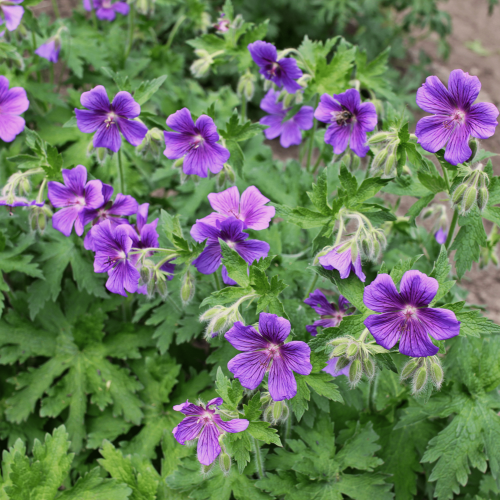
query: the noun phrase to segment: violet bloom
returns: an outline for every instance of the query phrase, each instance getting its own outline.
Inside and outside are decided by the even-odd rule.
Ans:
[[[460,328],[460,323],[453,312],[447,309],[435,308],[428,308],[429,304],[437,293],[439,286],[437,280],[415,270],[405,272],[402,279],[399,294],[389,274],[381,274],[364,290],[364,303],[371,310],[382,313],[371,315],[363,322],[378,343],[387,349],[392,349],[399,340],[399,351],[403,354],[414,357],[423,357],[435,355],[439,349],[429,339],[428,334],[438,340],[443,340],[451,338],[459,334]]]
[[[55,37],[50,39],[35,50],[35,53],[39,56],[46,59],[50,62],[55,63],[58,61],[59,54],[61,49],[61,46],[59,37]]]
[[[168,117],[166,123],[174,132],[164,131],[165,143],[166,147],[163,153],[167,158],[173,160],[184,158],[183,165],[183,172],[187,175],[196,175],[206,179],[209,169],[214,175],[222,170],[224,163],[228,161],[230,154],[228,150],[217,143],[219,136],[216,126],[212,118],[206,115],[201,115],[194,124],[190,111],[184,107]]]
[[[311,335],[316,336],[317,334],[317,327],[327,328],[332,327],[336,327],[342,320],[344,316],[352,314],[346,312],[352,306],[347,299],[341,295],[339,296],[338,309],[334,302],[329,302],[321,290],[317,289],[304,300],[304,303],[310,306],[321,316],[320,320],[315,321],[313,325],[307,325],[306,328]]]
[[[214,27],[218,33],[224,33],[228,31],[230,26],[230,20],[225,18],[225,13],[221,13],[219,18],[218,19],[216,24],[214,24]]]
[[[103,202],[101,206],[94,208],[86,208],[83,213],[83,224],[85,225],[92,221],[94,227],[106,220],[110,220],[111,224],[115,226],[129,223],[127,219],[121,218],[124,216],[136,215],[138,208],[138,203],[132,196],[119,193],[113,202],[111,202],[111,197],[113,193],[113,186],[103,183],[102,188]],[[85,237],[84,242],[84,247],[88,250],[94,251],[92,236],[92,227]]]
[[[127,296],[126,291],[133,293],[137,291],[140,274],[134,265],[135,255],[129,255],[137,236],[134,229],[130,225],[122,224],[114,227],[108,219],[92,229],[93,235],[93,240],[95,251],[94,272],[101,273],[107,272],[109,277],[106,283],[106,288],[111,292],[125,296]]]
[[[344,367],[339,370],[336,369],[337,363],[340,358],[338,357],[334,357],[330,359],[329,359],[326,367],[321,370],[335,377],[342,375],[349,376],[349,372],[352,361],[351,361]]]
[[[174,428],[172,432],[176,440],[182,445],[189,441],[198,439],[197,450],[197,455],[199,462],[203,465],[207,466],[214,462],[221,451],[219,440],[219,436],[225,432],[232,433],[236,433],[245,431],[249,425],[249,421],[245,419],[234,419],[230,421],[223,421],[220,416],[216,411],[217,407],[223,404],[222,398],[216,398],[209,401],[205,408],[202,404],[196,405],[188,402],[174,406],[173,409],[182,413],[187,416]],[[215,409],[210,408],[214,405]]]
[[[446,243],[447,237],[447,231],[444,231],[443,228],[440,227],[436,233],[434,235],[437,242],[437,243],[441,245]]]
[[[295,80],[303,76],[302,71],[298,68],[296,60],[292,58],[283,58],[277,61],[277,49],[273,44],[262,41],[257,41],[247,45],[253,60],[260,68],[259,72],[268,80],[273,81],[279,88],[284,87],[288,93],[293,94],[302,88]]]
[[[430,76],[417,92],[416,103],[421,109],[434,115],[422,118],[417,124],[416,129],[419,144],[427,151],[434,153],[446,147],[444,159],[454,166],[469,159],[472,153],[468,143],[471,136],[482,140],[492,136],[498,123],[496,119],[500,113],[494,104],[488,103],[481,103],[473,104],[477,98],[482,85],[476,76],[471,76],[460,69],[451,72],[448,82],[448,90],[437,76]]]
[[[25,124],[25,120],[19,115],[27,110],[29,106],[29,102],[27,98],[26,91],[20,87],[14,87],[9,90],[9,80],[4,76],[0,76],[0,139],[6,142],[12,142],[18,134],[24,130]]]
[[[65,169],[62,170],[64,185],[58,182],[52,181],[48,181],[48,197],[53,206],[62,209],[55,213],[52,218],[52,224],[54,228],[62,233],[66,236],[70,235],[74,224],[76,235],[81,236],[84,230],[84,210],[98,208],[103,204],[102,183],[100,180],[94,180],[87,182],[87,170],[83,165],[78,165],[71,170]]]
[[[93,144],[95,148],[102,147],[107,148],[114,152],[118,152],[122,142],[120,131],[130,145],[137,146],[141,144],[148,130],[144,124],[133,119],[140,115],[141,107],[134,100],[130,93],[123,91],[118,92],[110,105],[106,90],[101,84],[90,91],[82,93],[80,100],[81,104],[88,109],[83,110],[75,109],[77,124],[80,131],[84,133],[96,132],[93,138]]]
[[[219,238],[226,242],[228,246],[237,252],[249,265],[254,261],[267,256],[270,248],[268,243],[257,240],[247,240],[248,234],[243,232],[244,223],[234,217],[230,217],[222,221],[216,221],[216,227],[212,226],[200,221],[195,224],[191,230],[192,237],[198,242],[207,241],[205,248],[201,254],[191,263],[203,274],[210,274],[216,271],[221,264],[222,258],[222,253],[219,241]],[[234,284],[233,279],[232,283],[225,284]]]
[[[322,122],[329,124],[325,134],[325,142],[333,146],[333,150],[335,154],[340,154],[344,152],[349,144],[352,151],[360,157],[364,157],[369,150],[367,144],[367,132],[373,131],[377,123],[377,115],[375,106],[372,102],[361,103],[359,91],[355,89],[349,89],[341,94],[334,94],[333,97],[327,94],[322,95],[319,105],[314,114],[315,118]]]
[[[211,206],[215,212],[197,221],[208,225],[215,226],[217,221],[221,222],[230,217],[234,217],[243,222],[243,229],[262,230],[268,228],[270,221],[275,216],[275,208],[271,206],[265,206],[270,200],[261,194],[255,186],[251,186],[246,189],[240,197],[239,191],[237,187],[233,186],[219,193],[211,193],[207,196]],[[195,225],[192,227],[191,234],[196,241],[203,241],[204,238],[197,233],[199,226]]]
[[[291,118],[285,121],[286,114],[291,108],[285,108],[282,102],[278,101],[280,92],[270,89],[262,100],[260,104],[261,109],[270,114],[260,119],[260,124],[270,126],[264,132],[267,139],[271,140],[280,137],[280,143],[282,147],[287,148],[292,145],[299,145],[302,139],[301,130],[308,130],[312,128],[313,124],[313,108],[309,106],[304,106]]]
[[[28,207],[32,206],[43,207],[45,202],[38,202],[35,200],[30,201],[23,197],[13,196],[8,195],[6,196],[0,196],[0,206],[6,206],[11,208],[18,207]]]
[[[12,31],[16,29],[19,25],[23,16],[24,12],[24,8],[22,6],[16,5],[22,3],[23,0],[0,0],[0,25],[4,22],[8,31]]]
[[[90,12],[92,9],[91,1],[93,1],[93,5],[96,12],[96,17],[100,20],[113,21],[116,17],[116,13],[126,16],[129,12],[130,6],[125,2],[118,2],[112,3],[111,0],[83,0],[83,4],[86,11]]]
[[[261,313],[259,317],[259,332],[252,326],[245,326],[239,321],[225,334],[225,338],[238,350],[243,352],[234,357],[228,364],[228,368],[240,382],[242,386],[250,390],[254,390],[259,386],[267,372],[269,372],[268,386],[271,397],[274,401],[280,401],[286,399],[292,399],[297,393],[297,385],[293,372],[303,375],[310,375],[312,368],[310,361],[310,348],[305,342],[297,341],[285,342],[290,332],[290,322],[286,319],[273,314]]]
[[[360,253],[358,251],[356,259],[353,263],[352,257],[351,246],[339,254],[338,250],[344,245],[339,245],[331,250],[329,253],[323,256],[319,257],[319,261],[323,268],[329,270],[333,270],[335,269],[339,271],[341,279],[348,278],[352,270],[363,283],[365,281],[366,277],[362,270]]]

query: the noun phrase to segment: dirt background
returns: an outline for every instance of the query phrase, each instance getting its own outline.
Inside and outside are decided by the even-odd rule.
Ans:
[[[459,68],[479,77],[483,86],[478,101],[492,102],[500,108],[500,5],[496,7],[492,15],[488,16],[488,0],[451,0],[443,2],[441,8],[450,14],[452,21],[452,33],[449,39],[451,50],[448,59],[444,60],[438,57],[436,41],[432,37],[419,43],[410,49],[409,56],[417,62],[420,49],[431,55],[433,60],[429,73],[437,75],[443,82],[447,82],[449,74],[453,69]],[[481,271],[475,267],[463,278],[462,283],[469,291],[468,302],[474,304],[481,304],[487,306],[487,315],[500,324],[500,269],[491,266]],[[272,145],[276,156],[282,159],[298,156],[298,147],[292,147],[287,150],[281,149],[278,143],[273,141]],[[81,0],[57,0],[62,17],[70,16],[72,9],[79,5]],[[482,142],[483,148],[500,154],[500,132],[493,137]],[[44,0],[32,9],[38,14],[42,12],[53,13],[51,0]],[[500,175],[500,156],[492,159],[496,175]],[[411,205],[412,199],[407,199],[400,209],[403,216],[407,207]]]

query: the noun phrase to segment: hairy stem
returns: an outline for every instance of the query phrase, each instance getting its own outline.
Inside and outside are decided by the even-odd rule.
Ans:
[[[318,125],[318,121],[315,117],[314,120],[314,124],[313,126],[309,144],[307,160],[306,169],[308,172],[310,169],[313,149],[314,147],[314,139],[315,133]],[[316,109],[318,105],[319,99],[319,94],[316,94],[314,108],[312,109]]]
[[[52,5],[55,17],[58,19],[61,17],[60,14],[59,8],[58,7],[57,0],[52,0]]]
[[[450,191],[450,184],[448,175],[447,171],[445,167],[442,167],[443,175],[444,181],[445,179],[446,188],[449,194],[451,194]]]
[[[307,299],[315,287],[319,276],[320,275],[316,274],[315,275],[306,293],[305,298]]]
[[[445,247],[448,251],[451,246],[451,245],[453,238],[458,219],[458,209],[455,209],[450,226],[448,235],[445,243]]]
[[[214,274],[215,283],[216,289],[217,291],[221,289],[220,281],[218,276],[218,272],[216,271]]]
[[[243,124],[246,120],[247,103],[246,98],[244,93],[242,91],[241,100],[241,120]]]
[[[253,442],[254,453],[255,459],[255,463],[257,474],[260,480],[261,479],[265,477],[265,476],[260,448],[257,443],[258,442],[254,439],[256,438],[251,438]]]
[[[120,193],[125,194],[125,187],[126,189],[123,168],[121,152],[121,149],[119,149],[117,155],[118,168],[117,172],[118,176],[118,184],[120,192]]]
[[[165,48],[168,52],[172,44],[176,34],[179,28],[186,18],[186,15],[181,15],[174,25],[170,33],[166,43]]]
[[[131,51],[133,43],[133,38],[135,26],[135,4],[134,2],[131,6],[130,10],[129,23],[129,27],[128,40],[124,58],[125,60],[126,61]]]

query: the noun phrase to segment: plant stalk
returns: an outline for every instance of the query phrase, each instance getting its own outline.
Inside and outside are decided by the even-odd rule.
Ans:
[[[259,479],[261,479],[265,477],[264,469],[263,468],[262,457],[260,451],[260,449],[255,438],[252,438],[254,450],[255,460],[255,464],[257,472]]]
[[[129,29],[127,47],[126,46],[125,56],[124,60],[126,61],[127,60],[132,48],[133,42],[133,38],[135,26],[135,4],[134,2],[131,6],[130,10],[129,23]]]
[[[121,149],[119,149],[117,154],[118,170],[117,168],[118,178],[118,184],[120,192],[120,193],[125,194],[126,190],[122,160],[121,151]]]
[[[314,146],[314,139],[315,133],[318,125],[318,121],[315,117],[312,131],[309,144],[307,160],[306,169],[309,173],[312,158],[312,154]],[[315,98],[314,110],[315,109],[316,109],[318,105],[319,99],[319,94],[317,94]]]
[[[60,19],[60,12],[58,7],[57,0],[52,0],[52,5],[55,17],[57,18],[55,19]]]
[[[445,244],[445,248],[449,251],[452,242],[455,229],[457,224],[458,218],[458,209],[455,209],[454,212],[450,226],[448,235]]]

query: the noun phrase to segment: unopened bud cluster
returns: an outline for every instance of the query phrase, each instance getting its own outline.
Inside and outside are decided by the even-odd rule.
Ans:
[[[217,51],[211,54],[206,50],[204,49],[196,49],[194,52],[198,58],[192,64],[190,68],[192,75],[196,78],[200,78],[207,74],[215,60],[215,57],[224,53],[224,50]]]
[[[271,423],[272,425],[276,425],[280,423],[284,422],[288,419],[290,411],[285,401],[272,401],[269,397],[270,403],[264,412],[264,420]]]
[[[411,377],[412,379],[412,394],[417,394],[423,391],[423,390],[430,381],[439,391],[444,378],[444,373],[439,358],[436,356],[427,357],[413,358],[408,361],[401,372],[401,380],[405,380]]]
[[[227,163],[225,163],[222,170],[217,174],[216,179],[216,186],[218,190],[222,190],[226,185],[232,186],[235,184],[236,176],[234,171],[232,167]]]
[[[249,71],[248,71],[241,76],[238,82],[237,87],[237,94],[239,97],[244,96],[249,102],[253,97],[255,90],[255,76]]]
[[[32,231],[36,231],[42,234],[45,230],[47,226],[48,219],[51,219],[53,214],[51,209],[46,205],[42,207],[35,206],[31,209],[29,217],[30,227]]]
[[[188,269],[182,280],[182,282],[180,294],[183,305],[185,306],[190,303],[194,295],[196,287],[196,282],[195,278]]]
[[[393,128],[389,131],[385,131],[379,132],[373,135],[368,139],[368,144],[375,147],[372,148],[374,155],[371,166],[372,175],[379,175],[383,177],[393,177],[395,173],[397,164],[397,149],[400,142],[397,130]]]
[[[470,211],[475,204],[480,211],[484,210],[488,202],[489,194],[488,190],[489,180],[487,173],[483,171],[483,164],[478,164],[477,168],[473,171],[468,165],[459,169],[459,174],[464,176],[463,180],[453,192],[451,198],[452,203],[459,209],[462,215]]]
[[[220,305],[215,306],[208,310],[200,316],[200,322],[208,322],[205,332],[205,337],[207,340],[223,334],[229,330],[236,321],[244,322],[238,308],[240,301],[239,301],[229,307],[227,307]]]
[[[162,150],[164,146],[164,137],[163,133],[160,129],[156,128],[149,129],[141,144],[135,148],[138,155],[143,155],[149,152],[155,157],[159,157]]]
[[[376,367],[371,354],[376,354],[380,352],[381,347],[373,343],[365,343],[365,339],[368,332],[366,329],[358,340],[352,336],[340,337],[329,342],[333,349],[329,356],[338,358],[335,369],[338,372],[346,367],[350,364],[348,378],[352,387],[356,386],[360,381],[364,373],[370,381],[375,375]],[[387,352],[384,348],[383,352]]]
[[[170,273],[162,270],[150,259],[145,259],[140,269],[140,275],[139,286],[146,286],[147,294],[149,298],[153,297],[156,293],[163,298],[167,298],[168,292],[167,283]]]

